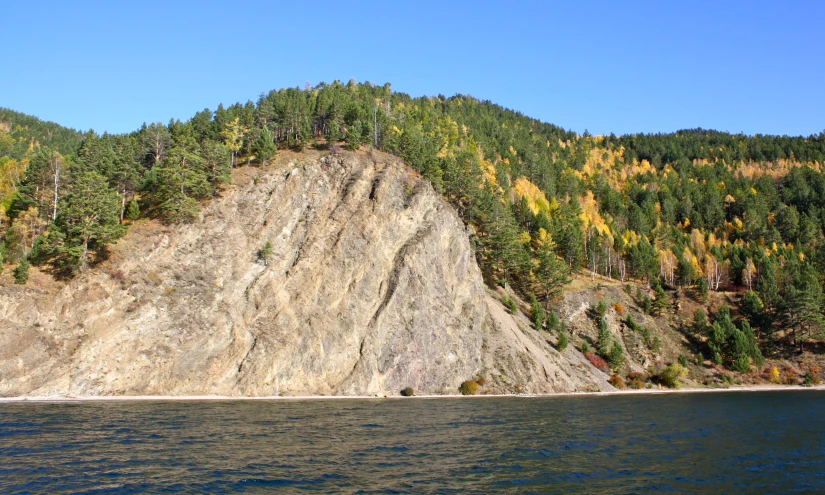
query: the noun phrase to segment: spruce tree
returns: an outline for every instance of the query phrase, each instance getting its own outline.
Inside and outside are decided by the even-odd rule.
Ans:
[[[266,126],[260,132],[255,148],[256,156],[262,167],[266,167],[267,163],[272,157],[276,155],[277,150],[272,133]]]
[[[29,262],[27,258],[23,258],[15,269],[14,272],[14,277],[15,283],[22,285],[26,283],[29,277]]]

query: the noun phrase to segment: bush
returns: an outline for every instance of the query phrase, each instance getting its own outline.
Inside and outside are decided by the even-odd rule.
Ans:
[[[133,198],[129,204],[126,215],[127,220],[133,221],[137,220],[140,216],[140,210],[138,202]]]
[[[547,320],[548,326],[548,330],[554,330],[559,327],[560,323],[558,316],[555,311],[551,311],[549,316]]]
[[[612,336],[609,329],[609,326],[606,319],[602,318],[599,323],[599,333],[598,338],[596,343],[596,347],[599,354],[606,357],[609,354],[612,343]]]
[[[812,371],[808,370],[805,374],[803,384],[806,385],[819,385],[821,381],[820,381],[819,377],[815,375]]]
[[[583,342],[580,348],[581,352],[583,353],[587,353],[591,351],[590,345],[586,342]]]
[[[569,338],[566,331],[561,331],[559,334],[557,348],[560,352],[563,352],[567,347],[569,343]]]
[[[653,352],[657,354],[660,353],[661,349],[661,341],[657,335],[655,338],[654,336],[652,343],[650,347]]]
[[[483,377],[479,377],[475,380],[478,385],[483,387],[484,386],[486,385],[486,379]]]
[[[645,295],[643,299],[643,307],[644,313],[650,315],[652,311],[652,302],[650,298],[646,295]]]
[[[663,385],[669,388],[678,388],[680,383],[680,379],[687,375],[687,369],[678,364],[674,363],[663,368],[656,376],[656,380]]]
[[[273,247],[271,241],[267,240],[265,244],[258,252],[258,256],[261,261],[268,267],[269,261],[273,254]]]
[[[599,318],[603,318],[605,315],[607,311],[607,304],[604,299],[600,299],[595,309],[596,312],[599,317]]]
[[[615,304],[614,305],[614,309],[619,316],[622,317],[626,314],[626,310],[622,304],[617,303]]]
[[[635,389],[639,389],[644,388],[645,384],[648,380],[648,376],[644,373],[638,372],[632,372],[627,375],[627,382],[629,387]]]
[[[617,388],[625,388],[626,386],[625,381],[618,374],[614,374],[609,378],[609,383],[613,386]]]
[[[731,365],[731,369],[740,373],[747,373],[750,369],[750,357],[744,353],[740,353]]]
[[[531,314],[533,323],[536,329],[539,330],[543,329],[544,323],[546,316],[544,308],[538,302],[535,295],[531,295]]]
[[[23,258],[15,269],[14,272],[14,277],[15,283],[20,284],[25,284],[29,277],[29,262],[27,258]]]
[[[649,347],[650,347],[652,343],[649,329],[645,327],[641,327],[640,330],[644,343]]]
[[[678,363],[682,366],[686,368],[687,368],[688,364],[687,363],[687,358],[685,354],[680,353],[678,357]]]
[[[698,283],[698,291],[700,296],[703,300],[707,300],[709,293],[709,286],[707,281],[705,277],[700,277]]]
[[[627,326],[633,331],[639,331],[639,326],[635,321],[632,316],[633,315],[628,315],[626,321]]]
[[[506,307],[514,314],[516,313],[518,308],[517,307],[516,303],[512,298],[508,297],[504,297],[502,302],[503,302]]]
[[[460,385],[459,390],[462,395],[474,395],[477,393],[479,385],[476,381],[472,380],[466,380]]]
[[[414,391],[411,387],[407,387],[402,390],[401,390],[400,394],[405,397],[410,397],[414,396]]]
[[[773,366],[770,371],[770,381],[773,383],[778,384],[782,383],[780,378],[781,377],[779,369],[775,366]]]
[[[585,357],[589,360],[592,365],[601,371],[606,372],[610,370],[608,363],[604,359],[597,355],[590,352],[585,352]]]
[[[618,371],[624,365],[625,359],[623,353],[623,349],[621,345],[618,341],[614,341],[612,346],[607,357],[609,363],[611,368]]]

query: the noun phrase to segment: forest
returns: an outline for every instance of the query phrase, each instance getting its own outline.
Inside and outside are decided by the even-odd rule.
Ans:
[[[523,300],[534,301],[532,316],[537,327],[552,328],[550,307],[572,277],[599,276],[642,284],[649,292],[646,303],[653,312],[669,305],[671,292],[682,291],[702,300],[719,291],[739,293],[737,307],[695,317],[713,362],[741,371],[761,362],[763,353],[820,348],[825,340],[825,300],[822,289],[825,273],[825,132],[805,137],[746,135],[690,128],[672,133],[597,136],[575,133],[467,95],[413,98],[393,91],[389,84],[337,82],[271,91],[252,101],[200,111],[186,121],[155,122],[122,136],[78,131],[0,108],[0,268],[11,270],[17,283],[26,284],[31,264],[59,278],[71,278],[106,257],[107,247],[123,236],[133,222],[145,217],[172,224],[198,221],[200,204],[220,194],[238,166],[267,167],[280,150],[324,149],[335,155],[346,150],[375,149],[396,155],[440,192],[473,231],[472,244],[488,285],[512,288]]]

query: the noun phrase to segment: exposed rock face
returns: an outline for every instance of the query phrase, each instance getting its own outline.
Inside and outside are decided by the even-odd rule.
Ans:
[[[462,222],[430,186],[386,154],[347,153],[340,157],[287,153],[254,180],[241,175],[258,173],[257,168],[238,173],[238,183],[204,208],[202,220],[192,225],[163,228],[152,222],[137,224],[113,251],[112,259],[63,286],[0,286],[0,395],[332,395],[396,394],[404,387],[413,387],[417,393],[455,393],[462,380],[485,374],[494,392],[534,392],[567,391],[610,387],[572,350],[562,356],[521,318],[513,318],[484,286]],[[267,261],[258,254],[268,240],[273,250]]]

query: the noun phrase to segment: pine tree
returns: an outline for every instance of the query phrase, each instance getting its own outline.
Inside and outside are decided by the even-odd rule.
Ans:
[[[65,206],[55,225],[65,234],[65,244],[60,247],[58,254],[76,268],[86,265],[89,249],[103,247],[121,237],[125,232],[125,228],[120,222],[120,199],[116,191],[109,187],[104,177],[93,171],[84,171],[73,177],[71,191],[65,196]]]
[[[132,199],[129,204],[126,216],[130,221],[134,221],[140,218],[140,210],[138,202],[134,199]]]
[[[599,320],[599,332],[596,347],[599,354],[604,357],[608,358],[612,343],[612,338],[607,321],[604,317]]]
[[[267,161],[277,154],[277,150],[272,133],[266,126],[260,132],[256,145],[256,155],[262,167],[266,167]]]
[[[29,277],[29,262],[27,258],[23,258],[15,269],[14,272],[14,277],[15,283],[22,285],[26,283]]]
[[[546,242],[538,248],[536,254],[538,261],[538,266],[535,268],[534,273],[537,285],[544,297],[545,306],[554,298],[560,294],[564,285],[570,282],[569,273],[569,267],[554,253],[551,242]]]

